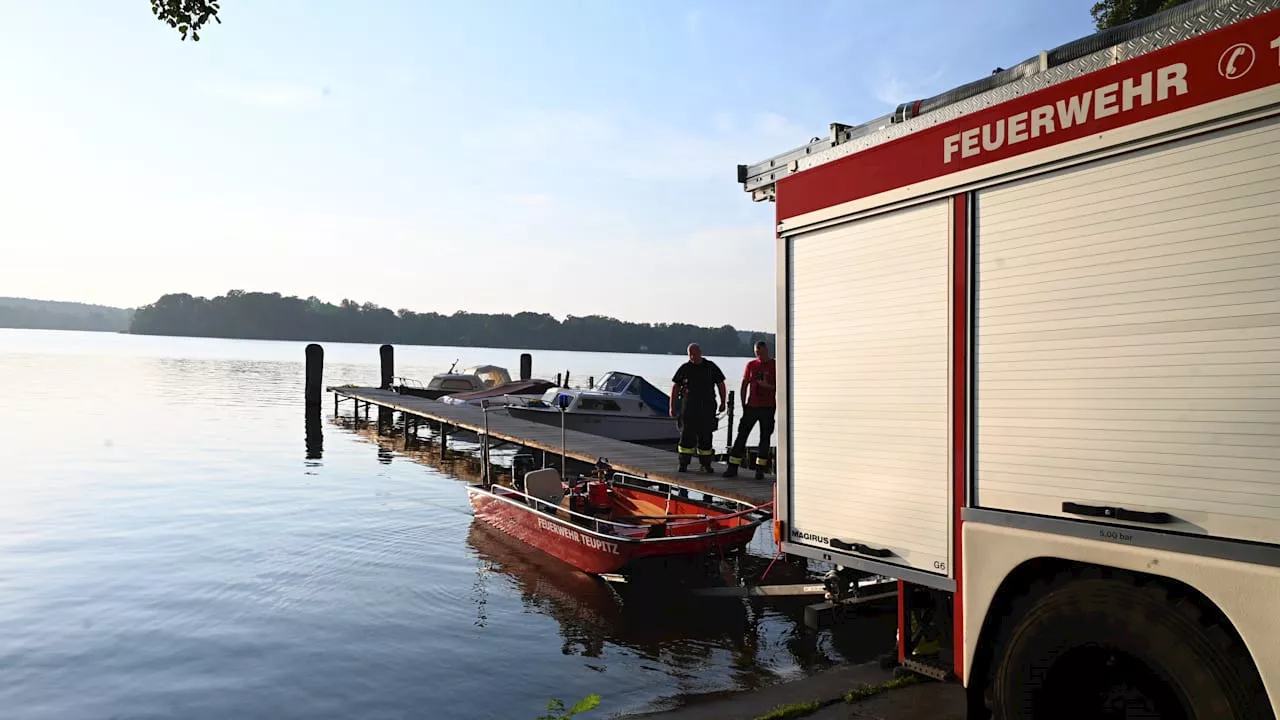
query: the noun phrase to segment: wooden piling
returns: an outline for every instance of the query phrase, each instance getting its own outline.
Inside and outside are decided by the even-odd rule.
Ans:
[[[307,345],[305,349],[305,407],[304,414],[306,459],[313,460],[322,458],[323,441],[321,423],[321,409],[323,389],[323,348],[318,344],[313,343]],[[337,395],[335,395],[335,409],[337,401]]]
[[[563,387],[562,381],[562,377],[561,373],[557,373],[556,378],[556,387]]]
[[[594,389],[594,376],[590,376],[588,377],[587,388],[590,389]]]
[[[532,376],[532,357],[530,353],[522,353],[520,356],[520,363],[519,376],[520,380],[530,380]]]
[[[380,347],[381,373],[380,377],[381,381],[380,388],[386,390],[392,387],[394,375],[394,349],[392,345],[388,344],[384,344]]]
[[[392,387],[394,375],[394,348],[389,344],[383,344],[380,348],[380,388],[386,390]],[[392,414],[390,410],[380,406],[378,412],[378,426],[377,431],[380,436],[384,431],[384,427],[389,427],[392,423]]]
[[[320,407],[323,390],[323,349],[320,345],[313,343],[307,345],[305,349],[305,404],[308,412],[314,410],[318,413]]]

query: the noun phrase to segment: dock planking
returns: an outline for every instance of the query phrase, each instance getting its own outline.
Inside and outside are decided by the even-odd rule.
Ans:
[[[757,481],[751,473],[733,478],[702,474],[694,468],[685,473],[676,472],[677,455],[672,452],[574,430],[566,430],[564,437],[564,455],[591,464],[604,457],[616,471],[756,505],[770,501],[773,495],[774,477],[770,475]],[[327,389],[339,396],[478,433],[484,432],[484,411],[478,407],[466,405],[451,405],[424,398],[368,387],[335,386]],[[545,451],[558,456],[562,451],[560,427],[515,418],[504,411],[490,409],[488,421],[490,436],[495,439]]]

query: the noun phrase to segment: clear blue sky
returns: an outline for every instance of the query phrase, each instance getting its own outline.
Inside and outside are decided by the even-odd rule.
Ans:
[[[633,321],[693,323],[774,329],[772,205],[753,203],[735,182],[735,164],[758,161],[823,134],[831,121],[856,124],[1091,32],[1090,0],[908,0],[896,2],[697,0],[498,2],[223,0],[223,19],[194,44],[153,18],[147,0],[0,0],[0,294],[134,306],[174,291],[213,296],[234,288],[373,302],[395,309],[609,315]]]

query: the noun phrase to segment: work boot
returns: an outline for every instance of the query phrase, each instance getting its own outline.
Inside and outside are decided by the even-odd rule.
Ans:
[[[757,468],[755,472],[755,479],[759,480],[763,480],[766,474],[764,468]]]
[[[727,478],[736,477],[738,473],[738,466],[730,462],[724,471],[723,470],[722,476]]]

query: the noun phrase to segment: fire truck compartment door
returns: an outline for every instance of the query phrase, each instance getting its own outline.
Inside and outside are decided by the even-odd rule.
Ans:
[[[947,577],[951,576],[949,440],[950,202],[944,199],[788,237],[787,389],[786,468],[788,541]]]
[[[1280,122],[1272,117],[982,191],[977,201],[976,500],[980,507],[1270,543],[1280,543]]]

